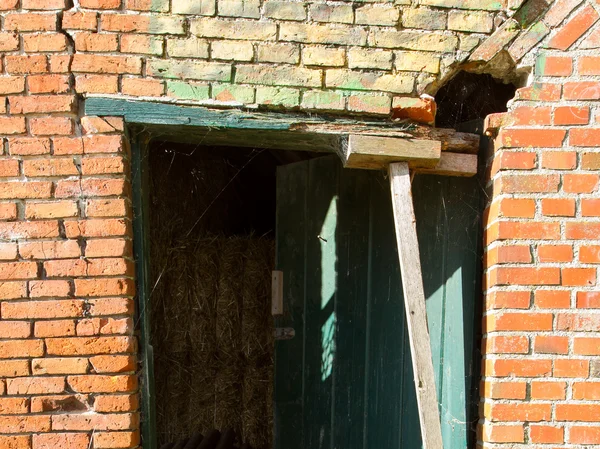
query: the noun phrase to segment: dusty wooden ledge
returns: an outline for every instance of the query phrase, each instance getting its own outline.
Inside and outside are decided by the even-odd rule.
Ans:
[[[200,142],[204,145],[220,145],[274,149],[331,152],[339,154],[347,168],[365,168],[369,169],[386,168],[390,162],[410,160],[411,169],[422,172],[455,176],[473,176],[477,170],[477,154],[479,147],[479,136],[450,129],[443,129],[382,120],[365,120],[298,113],[258,112],[235,109],[218,109],[201,106],[185,106],[166,103],[99,97],[87,97],[84,102],[84,114],[90,116],[123,116],[128,125],[142,127],[156,137],[179,142]],[[361,141],[363,149],[370,145],[382,145],[392,152],[380,164],[367,161],[362,167],[361,156],[347,157],[352,139]],[[362,160],[367,160],[371,156],[365,155]],[[436,147],[435,154],[430,151]]]

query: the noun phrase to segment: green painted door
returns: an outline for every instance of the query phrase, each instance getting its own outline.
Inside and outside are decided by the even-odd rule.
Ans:
[[[277,186],[277,269],[284,272],[284,315],[276,319],[276,326],[295,328],[295,338],[276,342],[275,383],[275,449],[413,449],[421,446],[420,433],[394,231],[388,181],[381,172],[342,169],[337,157],[324,157],[279,168]],[[476,419],[474,388],[479,378],[474,334],[480,320],[475,306],[479,300],[480,187],[475,179],[417,176],[412,185],[419,238],[429,323],[445,449],[463,449],[471,443]]]

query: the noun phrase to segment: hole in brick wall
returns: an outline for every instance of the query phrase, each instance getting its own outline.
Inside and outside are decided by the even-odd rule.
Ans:
[[[232,429],[255,449],[271,447],[273,422],[272,400],[273,378],[273,319],[271,315],[271,272],[274,268],[274,246],[276,191],[276,170],[278,166],[312,157],[311,153],[220,147],[205,147],[156,141],[149,147],[150,197],[150,224],[149,229],[151,285],[151,343],[154,349],[155,395],[157,422],[156,432],[159,445],[188,438],[196,432],[208,433],[213,429]]]
[[[507,103],[515,96],[516,88],[514,84],[506,83],[494,78],[488,74],[478,74],[461,71],[438,91],[435,97],[438,109],[435,126],[447,128],[457,128],[462,124],[477,120],[481,120],[491,113],[503,112],[507,111]]]

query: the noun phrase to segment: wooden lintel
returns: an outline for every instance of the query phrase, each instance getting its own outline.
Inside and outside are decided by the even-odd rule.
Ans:
[[[339,153],[345,168],[374,169],[385,169],[391,162],[408,161],[412,167],[433,168],[439,163],[441,155],[441,145],[440,141],[388,137],[355,135],[349,135],[347,142],[342,141]]]
[[[477,174],[478,166],[478,160],[477,155],[471,154],[452,153],[444,152],[436,166],[432,168],[421,168],[415,167],[414,172],[418,173],[448,176],[469,177],[475,176]]]
[[[452,129],[435,128],[419,125],[394,122],[387,119],[371,119],[365,120],[321,114],[266,112],[255,110],[242,110],[238,108],[218,109],[213,105],[196,106],[115,98],[87,96],[84,103],[84,114],[90,116],[122,116],[129,125],[140,125],[145,130],[165,138],[183,140],[198,141],[198,135],[206,145],[211,144],[208,140],[214,138],[216,144],[232,144],[229,139],[235,138],[234,145],[253,147],[260,145],[267,148],[319,151],[333,151],[339,140],[343,140],[352,134],[356,135],[388,137],[423,140],[431,140],[440,142],[442,152],[468,153],[473,154],[478,153],[480,136],[474,134],[458,132]]]
[[[403,162],[389,164],[389,174],[398,251],[404,295],[407,324],[412,360],[419,416],[424,449],[443,449],[443,444],[430,341],[427,323],[426,310],[415,218],[412,199],[410,173],[408,163]]]

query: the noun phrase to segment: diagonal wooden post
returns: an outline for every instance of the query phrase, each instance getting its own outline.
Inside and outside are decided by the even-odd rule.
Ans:
[[[423,449],[443,449],[439,410],[435,382],[431,348],[427,323],[425,301],[413,203],[412,198],[409,167],[407,162],[398,162],[389,164],[389,174],[398,251],[402,280],[409,338],[423,444]]]

